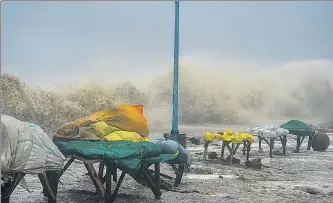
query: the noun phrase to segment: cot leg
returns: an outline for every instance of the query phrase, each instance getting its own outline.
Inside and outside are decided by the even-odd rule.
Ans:
[[[308,150],[310,150],[312,146],[312,142],[313,136],[314,135],[310,136],[309,137],[307,149]]]
[[[110,166],[106,166],[106,181],[105,196],[104,195],[105,199],[105,202],[107,203],[111,202],[112,196],[111,185],[112,187],[112,175]]]
[[[183,175],[184,169],[185,168],[183,164],[179,164],[178,168],[178,172],[180,173],[176,174],[176,178],[174,186],[177,187],[178,187],[178,186],[180,183]]]
[[[160,199],[162,193],[161,192],[157,187],[155,183],[152,179],[151,174],[148,169],[143,163],[142,166],[141,171],[143,176],[147,181],[148,184],[155,196],[155,199]]]
[[[282,140],[283,154],[286,155],[286,147],[287,139],[285,134],[283,137],[282,135],[282,139],[281,142]]]
[[[103,177],[104,167],[104,163],[102,160],[99,165],[99,167],[98,176],[101,181],[103,181]],[[99,192],[100,192],[98,186],[96,189],[96,193]]]
[[[42,184],[43,188],[43,192],[44,196],[47,196],[45,197],[56,199],[55,195],[54,194],[49,181],[48,182],[48,178],[46,174],[46,173],[47,172],[38,174],[38,177],[40,181]]]
[[[53,199],[51,194],[48,195],[48,203],[54,203],[58,202],[56,201],[58,186],[60,175],[59,171],[46,171],[46,176],[49,183],[51,189],[54,196],[54,198]]]
[[[232,143],[231,151],[230,156],[230,157],[229,165],[232,165],[233,158],[234,152],[233,154],[235,147],[234,143]]]
[[[222,141],[222,145],[221,154],[221,158],[225,157],[224,156],[225,148],[226,145],[224,141]]]
[[[251,143],[249,141],[247,144],[247,150],[246,161],[250,160],[249,159],[249,155],[251,147]]]
[[[13,179],[4,185],[5,186],[1,188],[1,202],[9,201],[10,197],[12,193],[23,178],[25,175],[26,174],[22,173],[19,172],[15,174]]]
[[[233,155],[235,155],[240,145],[240,143],[238,143],[233,150]]]
[[[111,197],[110,203],[111,201],[112,203],[115,199],[118,193],[120,187],[122,183],[126,173],[124,172],[123,171],[118,181],[117,182],[116,188],[115,189]]]
[[[72,163],[73,162],[75,158],[73,157],[71,157],[65,165],[63,169],[59,175],[62,176],[62,175],[68,168]]]
[[[9,203],[10,199],[10,197],[12,193],[23,178],[25,175],[24,173],[20,173],[20,172],[15,174],[13,179],[10,181],[6,183],[5,183],[3,187],[1,187],[1,202],[5,202]]]
[[[299,151],[301,143],[301,136],[297,136],[297,140],[296,149],[296,153],[299,153]]]
[[[270,149],[270,158],[272,158],[272,154],[274,146],[274,138],[270,138],[270,143],[269,141]]]
[[[208,160],[207,159],[208,151],[208,142],[205,142],[204,147],[204,161]]]
[[[46,183],[46,180],[43,176],[43,174],[38,174],[38,177],[41,183],[42,183],[43,189],[43,194],[46,198],[48,195],[48,191]]]
[[[2,193],[1,198],[1,202],[4,203],[9,203],[10,201],[10,195],[6,195],[4,194],[7,189],[11,186],[11,181],[8,182],[3,184],[5,185],[1,187],[1,195]]]
[[[158,162],[154,164],[155,171],[155,175],[154,173],[155,177],[156,184],[157,186],[159,190],[161,185],[160,170],[160,163]]]
[[[94,168],[91,164],[84,163],[85,166],[91,179],[93,182],[96,188],[98,188],[101,193],[102,196],[105,197],[105,190],[103,184],[99,178]]]

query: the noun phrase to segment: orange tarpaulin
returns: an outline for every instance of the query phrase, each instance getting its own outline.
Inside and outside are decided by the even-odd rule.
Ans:
[[[134,105],[130,106],[133,107],[139,112],[142,117],[143,117],[143,105]],[[122,105],[118,108],[126,108],[127,105]]]
[[[99,121],[103,121],[109,125],[120,129],[126,131],[135,132],[144,137],[148,137],[149,132],[147,122],[143,115],[143,105],[136,105],[132,106],[126,105],[122,105],[117,109],[99,111],[89,116],[84,117],[72,122],[64,127],[58,130],[58,134],[62,134],[65,135],[70,134],[76,129],[74,128],[86,126]]]

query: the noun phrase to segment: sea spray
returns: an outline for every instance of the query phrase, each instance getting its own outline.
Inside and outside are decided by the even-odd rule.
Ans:
[[[261,124],[273,122],[273,120],[280,120],[295,119],[329,121],[333,120],[333,92],[332,88],[333,66],[333,61],[310,61],[292,62],[270,67],[253,68],[253,64],[241,67],[232,64],[224,65],[213,64],[205,65],[205,62],[191,61],[184,59],[180,61],[180,71],[179,86],[180,90],[179,101],[179,120],[181,124],[197,124],[246,123]],[[48,90],[26,84],[17,77],[3,72],[1,78],[1,112],[17,118],[38,124],[48,131],[53,132],[65,123],[100,110],[113,108],[121,104],[135,104],[139,103],[145,105],[145,114],[150,126],[162,125],[171,123],[172,95],[172,70],[171,66],[168,73],[167,69],[164,74],[144,79],[149,81],[147,88],[140,88],[136,86],[134,80],[126,81],[125,77],[122,83],[114,84],[94,83],[81,83],[68,85],[64,84],[52,90]]]
[[[276,66],[246,70],[247,66],[234,68],[231,63],[230,66],[214,67],[208,67],[203,64],[196,64],[192,62],[185,61],[181,61],[180,74],[180,99],[179,103],[180,115],[180,121],[185,124],[222,123],[250,123],[259,124],[264,122],[269,123],[273,120],[300,119],[309,120],[333,120],[333,92],[332,88],[333,70],[333,63],[330,61],[318,61],[292,62]],[[161,122],[166,119],[171,117],[170,111],[172,100],[172,69],[169,74],[157,78],[151,84],[150,96],[149,101],[153,104],[149,110],[153,111],[160,110],[160,114],[153,114],[152,116]]]

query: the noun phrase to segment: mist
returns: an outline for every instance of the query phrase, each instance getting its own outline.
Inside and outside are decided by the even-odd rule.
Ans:
[[[229,61],[227,63],[217,64],[213,68],[210,64],[196,63],[190,59],[181,61],[179,90],[180,94],[179,106],[180,112],[180,121],[187,124],[194,123],[212,123],[216,124],[225,123],[255,123],[268,122],[272,120],[298,119],[323,121],[324,120],[332,120],[333,116],[333,93],[332,88],[333,64],[331,61],[319,60],[292,62],[268,67],[255,66],[250,63],[248,67],[244,64],[237,63],[235,66]],[[149,91],[151,108],[148,114],[152,120],[159,120],[161,123],[166,117],[171,118],[170,112],[172,97],[172,69],[167,75],[163,75],[154,79],[150,86],[155,88]]]
[[[184,125],[195,124],[224,124],[247,123],[253,124],[268,123],[278,120],[298,119],[316,121],[333,121],[333,91],[332,87],[333,75],[333,62],[328,60],[296,61],[278,64],[257,63],[249,60],[221,59],[203,58],[191,56],[181,57],[179,75],[179,122]],[[114,108],[121,104],[144,104],[145,112],[150,127],[171,124],[172,112],[172,92],[173,72],[172,63],[165,64],[165,71],[143,73],[139,75],[133,74],[127,77],[120,71],[118,78],[115,69],[105,69],[110,65],[106,62],[102,67],[104,71],[95,71],[93,75],[87,75],[69,84],[62,84],[52,89],[48,89],[24,82],[19,77],[6,73],[1,74],[1,88],[2,98],[1,112],[27,121],[34,122],[51,131],[52,131],[68,122],[90,114],[100,110]],[[105,75],[111,75],[119,80],[110,82]],[[51,73],[48,77],[52,77]]]

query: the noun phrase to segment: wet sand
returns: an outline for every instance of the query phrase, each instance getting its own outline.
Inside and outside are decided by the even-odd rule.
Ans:
[[[220,159],[213,160],[209,160],[205,163],[202,159],[203,145],[188,147],[194,157],[193,165],[191,167],[191,171],[184,177],[180,186],[172,191],[168,191],[162,190],[163,194],[160,200],[155,200],[153,194],[149,189],[142,186],[137,183],[129,176],[125,176],[125,179],[119,191],[119,195],[115,202],[123,203],[152,202],[170,203],[181,202],[249,202],[253,203],[266,202],[281,202],[290,203],[294,202],[315,203],[333,202],[333,148],[332,144],[325,152],[306,151],[307,139],[305,139],[301,147],[300,153],[293,153],[297,141],[290,136],[287,143],[287,156],[280,155],[281,147],[280,143],[276,142],[275,147],[277,151],[271,160],[269,157],[269,149],[267,145],[263,145],[263,151],[259,151],[257,140],[252,146],[250,155],[250,159],[261,157],[263,163],[266,167],[259,170],[244,167],[245,158],[239,149],[236,157],[241,159],[241,164],[229,166],[222,164]],[[90,179],[86,174],[85,168],[80,162],[75,162],[71,166],[60,179],[61,183],[58,190],[58,203],[104,202],[100,194],[94,194],[95,190],[94,186]],[[18,185],[11,198],[11,202],[16,203],[32,203],[47,202],[46,198],[42,196],[42,187],[37,176],[28,175],[26,178],[31,194]],[[170,166],[163,164],[161,169],[163,173],[173,175]],[[209,147],[209,152],[216,151],[219,155],[221,147],[218,143]],[[331,142],[333,139],[333,134],[329,134]]]

